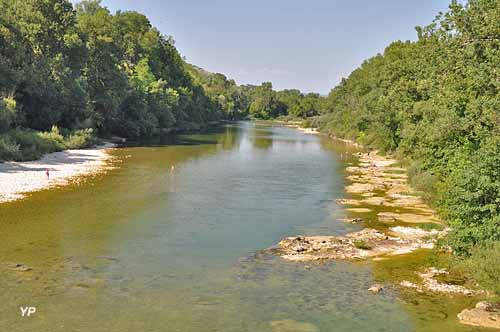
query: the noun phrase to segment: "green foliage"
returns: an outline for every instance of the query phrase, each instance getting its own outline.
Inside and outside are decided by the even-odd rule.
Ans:
[[[65,147],[63,134],[62,136],[61,134],[58,127],[57,126],[53,126],[49,132],[39,132],[38,135],[43,140],[47,142],[49,142],[54,145],[48,150],[52,150],[56,151],[59,150],[63,150]]]
[[[465,5],[453,0],[448,12],[441,15],[429,26],[417,28],[418,42],[394,42],[382,53],[366,61],[330,93],[322,107],[324,111],[320,119],[322,129],[334,135],[356,140],[362,143],[376,147],[384,152],[392,152],[411,161],[410,174],[412,184],[419,190],[427,192],[427,198],[434,197],[442,214],[452,227],[453,231],[449,241],[456,253],[468,254],[473,247],[487,242],[500,240],[500,114],[500,93],[497,72],[500,61],[500,33],[498,29],[498,18],[500,14],[500,2],[487,0],[469,0]]]
[[[456,152],[449,164],[450,169],[441,186],[439,192],[440,202],[445,216],[454,230],[449,241],[458,253],[466,253],[470,246],[493,241],[500,241],[500,135],[485,140],[477,150],[466,145]]]
[[[66,138],[64,143],[66,148],[71,149],[75,149],[88,148],[93,146],[97,144],[98,142],[92,128],[88,128],[86,129],[78,130],[71,134]]]
[[[16,113],[17,109],[16,108],[16,103],[14,99],[10,98],[4,98],[0,100],[0,133],[7,131],[11,126],[15,123],[17,114]]]
[[[97,140],[92,129],[88,129],[78,130],[64,137],[55,125],[49,132],[39,132],[28,129],[14,129],[0,135],[0,161],[5,161],[9,160],[22,161],[37,159],[47,153],[55,152],[67,149],[71,149],[86,148],[96,144]]]
[[[131,11],[112,13],[97,0],[85,0],[73,7],[69,0],[0,0],[0,134],[17,127],[46,131],[55,126],[69,131],[92,127],[100,135],[117,135],[134,139],[140,139],[159,134],[162,130],[202,128],[212,121],[237,118],[247,110],[246,98],[233,81],[229,81],[222,75],[210,73],[208,81],[198,82],[199,75],[192,71],[179,54],[171,37],[161,35],[143,14]],[[60,145],[60,138],[51,130],[52,137],[43,137]]]
[[[500,300],[500,242],[493,242],[481,247],[474,248],[471,252],[471,256],[460,262],[459,266],[474,280],[478,283],[481,288],[487,290],[495,297],[497,301]]]
[[[366,250],[370,250],[373,249],[372,246],[371,246],[363,240],[359,239],[354,241],[354,246],[358,249]]]
[[[19,145],[14,142],[8,137],[6,137],[0,136],[0,161],[7,160],[14,160],[18,154],[19,152]]]

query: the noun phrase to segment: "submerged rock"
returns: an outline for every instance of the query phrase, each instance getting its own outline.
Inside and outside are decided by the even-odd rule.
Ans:
[[[479,293],[463,286],[444,283],[439,282],[434,278],[437,276],[450,274],[446,269],[439,269],[432,267],[420,273],[416,273],[422,278],[422,284],[420,285],[407,281],[402,281],[400,285],[407,288],[411,288],[415,289],[420,292],[422,292],[425,290],[437,293],[457,294],[470,296]]]
[[[271,321],[270,324],[273,332],[320,332],[319,328],[313,324],[310,323],[300,322],[290,319]]]
[[[384,288],[382,285],[378,284],[375,284],[369,288],[368,291],[373,292],[371,293],[377,294],[381,292]]]
[[[20,263],[16,263],[13,268],[13,269],[17,271],[24,272],[32,271],[33,269],[33,268]]]
[[[418,274],[423,280],[423,284],[426,289],[433,292],[446,293],[454,294],[471,295],[475,294],[475,292],[463,286],[443,283],[438,282],[434,277],[441,275],[446,275],[450,273],[445,269],[430,268],[421,273]]]
[[[500,305],[488,303],[483,301],[478,303],[475,308],[471,309],[466,309],[459,313],[457,316],[460,322],[467,325],[476,326],[486,328],[500,329]]]

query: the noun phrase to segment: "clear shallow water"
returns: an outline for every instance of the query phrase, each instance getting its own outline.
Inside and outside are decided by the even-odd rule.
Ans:
[[[361,331],[413,331],[424,324],[416,324],[414,312],[390,289],[381,296],[370,295],[367,290],[375,280],[371,263],[334,262],[322,265],[289,263],[260,251],[277,243],[281,237],[302,234],[342,234],[358,228],[335,220],[346,213],[334,201],[344,196],[344,169],[349,160],[346,147],[325,138],[305,135],[293,130],[250,123],[237,123],[215,134],[184,136],[179,145],[117,149],[114,153],[118,168],[81,184],[33,194],[25,200],[1,205],[0,211],[0,327],[15,331],[222,331],[262,332]],[[37,313],[31,318],[21,318],[19,306],[37,306]],[[17,262],[32,267],[32,271],[20,272],[12,268]],[[431,325],[444,319],[438,316],[431,319]]]

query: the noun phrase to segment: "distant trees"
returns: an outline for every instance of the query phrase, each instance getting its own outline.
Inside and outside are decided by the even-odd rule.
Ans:
[[[289,116],[293,118],[304,118],[319,115],[323,98],[318,94],[314,93],[304,94],[296,89],[277,91],[273,91],[272,83],[268,82],[254,88],[250,93],[251,102],[249,111],[250,115],[256,118],[267,119],[274,119],[283,116]]]

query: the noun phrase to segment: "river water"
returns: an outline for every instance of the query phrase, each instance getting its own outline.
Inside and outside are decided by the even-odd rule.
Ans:
[[[323,264],[290,263],[260,250],[278,243],[281,237],[303,234],[343,234],[361,228],[338,221],[346,212],[334,201],[344,196],[346,166],[353,163],[352,148],[322,137],[306,135],[294,130],[250,122],[244,122],[226,126],[214,134],[182,136],[176,145],[114,149],[113,171],[65,187],[36,193],[21,201],[4,204],[0,207],[0,331],[109,331],[264,332],[365,331],[403,331],[428,330],[443,331],[441,322],[449,317],[444,303],[432,299],[422,314],[413,302],[401,299],[395,290],[389,289],[380,295],[372,295],[367,290],[374,282],[374,265],[369,262],[334,262]],[[20,306],[33,306],[38,311],[30,317],[21,317]],[[33,269],[27,271],[15,267],[17,263]],[[439,313],[423,318],[428,312]]]

